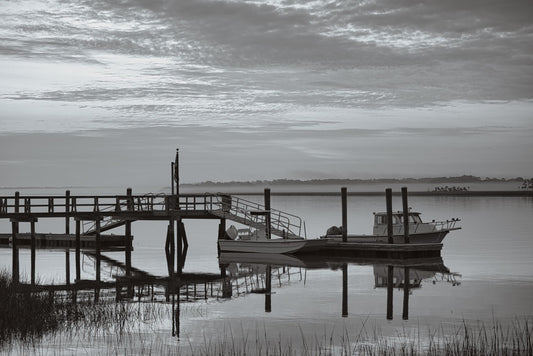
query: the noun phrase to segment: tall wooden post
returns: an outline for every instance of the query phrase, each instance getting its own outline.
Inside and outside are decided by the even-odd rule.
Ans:
[[[265,214],[266,212],[265,219],[266,237],[267,239],[271,239],[271,198],[270,189],[265,187],[264,192],[264,196]]]
[[[12,220],[12,275],[12,279],[13,283],[18,283],[19,281],[19,256],[17,243],[18,243],[17,239],[18,229],[18,221]]]
[[[175,170],[175,163],[173,162],[171,162],[171,195],[174,196],[175,194],[175,184],[174,180]]]
[[[68,247],[65,251],[65,261],[66,271],[65,269],[66,277],[66,285],[70,285],[70,250]]]
[[[180,191],[180,184],[179,159],[179,150],[177,147],[176,151],[174,167],[175,170],[174,177],[175,182],[176,186],[176,208],[179,209]]]
[[[95,238],[96,242],[96,278],[97,282],[100,282],[101,256],[101,242],[100,223],[100,216],[96,217],[95,226],[95,234],[96,234]]]
[[[35,285],[35,270],[36,250],[36,245],[35,224],[35,220],[31,219],[33,220],[30,222],[31,244],[31,285]]]
[[[342,273],[343,284],[342,289],[342,317],[347,317],[348,315],[348,266],[345,262],[345,264],[343,264]]]
[[[403,308],[402,319],[404,320],[408,320],[409,316],[409,291],[410,275],[410,271],[409,267],[404,267],[404,289]]]
[[[67,235],[70,234],[70,190],[66,190],[65,197],[65,215],[66,213],[65,222],[65,232]]]
[[[131,258],[132,246],[131,225],[132,224],[131,220],[127,220],[125,224],[125,234],[126,244],[125,255],[126,275],[127,277],[131,277]]]
[[[392,192],[391,188],[387,188],[386,191],[386,200],[387,222],[387,226],[388,242],[389,244],[393,244],[393,230],[392,209]]]
[[[81,251],[81,223],[80,219],[76,218],[76,250],[75,254],[76,264],[76,282],[79,282],[81,279],[81,255],[80,257]]]
[[[266,267],[266,271],[265,280],[266,278],[265,285],[265,312],[270,313],[271,311],[271,265],[267,265]]]
[[[391,264],[388,267],[387,289],[387,320],[392,320],[393,318],[393,285],[394,281],[393,278],[394,268]]]
[[[15,192],[15,213],[19,213],[20,203],[20,194],[17,190],[17,192]]]
[[[134,211],[134,203],[132,195],[132,188],[127,188],[127,210],[131,212]]]
[[[347,242],[347,188],[342,186],[341,191],[342,211],[342,240],[343,242]]]
[[[176,264],[178,276],[181,276],[182,272],[183,262],[183,230],[181,227],[182,222],[181,219],[176,219],[176,227],[177,247],[176,245],[177,251],[177,259]]]
[[[403,217],[404,227],[404,243],[408,244],[409,242],[410,244],[409,233],[409,215],[408,202],[407,191],[407,187],[403,187],[401,188],[402,196]]]

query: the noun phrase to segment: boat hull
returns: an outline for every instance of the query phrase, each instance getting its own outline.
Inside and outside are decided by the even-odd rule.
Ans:
[[[269,240],[263,239],[265,240],[219,240],[218,245],[221,252],[237,252],[256,253],[279,254],[310,252],[319,250],[327,245],[327,241],[318,239],[314,240],[298,239],[273,239]]]
[[[413,234],[409,236],[410,243],[417,244],[422,244],[426,243],[430,244],[437,243],[441,243],[442,241],[449,232],[449,230],[441,230],[427,233]],[[362,243],[381,243],[388,244],[388,236],[364,235],[347,235],[347,242]],[[393,244],[404,244],[404,235],[393,235]],[[327,235],[323,237],[333,241],[342,241],[342,235]]]

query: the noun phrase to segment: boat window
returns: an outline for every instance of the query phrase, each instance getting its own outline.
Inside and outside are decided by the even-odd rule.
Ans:
[[[415,223],[422,223],[421,219],[419,215],[411,215],[412,221]]]
[[[378,225],[386,224],[387,223],[386,220],[386,216],[382,215],[376,215],[375,218],[375,224]]]
[[[399,224],[403,223],[401,221],[401,216],[397,215],[393,215],[393,224]]]

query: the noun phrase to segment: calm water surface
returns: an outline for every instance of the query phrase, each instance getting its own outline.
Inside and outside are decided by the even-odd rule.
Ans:
[[[146,333],[164,344],[184,346],[205,343],[205,337],[225,337],[231,331],[231,338],[241,342],[252,335],[263,334],[301,344],[303,338],[311,339],[328,335],[358,335],[364,330],[371,332],[377,329],[385,337],[396,338],[400,329],[405,334],[447,325],[458,326],[464,321],[489,323],[495,320],[502,323],[533,316],[533,239],[531,227],[533,223],[533,198],[466,197],[412,197],[408,204],[422,213],[423,220],[461,218],[462,230],[452,232],[445,238],[441,263],[410,267],[410,276],[413,280],[408,297],[408,320],[402,320],[404,301],[404,286],[397,283],[393,291],[392,320],[387,320],[387,264],[383,261],[351,260],[343,271],[343,264],[325,260],[319,268],[305,268],[305,261],[292,261],[291,267],[272,267],[272,282],[271,307],[266,309],[266,294],[251,292],[264,287],[265,265],[244,263],[230,258],[220,261],[217,256],[216,240],[218,221],[186,220],[185,224],[189,242],[189,250],[184,272],[220,273],[219,261],[227,264],[227,274],[235,277],[230,298],[212,297],[192,302],[182,299],[179,324],[180,338],[172,337],[172,320],[164,320],[150,326]],[[272,204],[274,208],[292,213],[305,219],[308,239],[323,235],[328,227],[341,224],[340,197],[288,197],[272,196]],[[167,275],[164,250],[166,227],[165,222],[134,222],[133,227],[134,241],[133,266],[156,275]],[[372,233],[372,212],[385,210],[384,197],[349,197],[348,233]],[[65,251],[37,250],[37,278],[44,282],[64,283],[65,277]],[[64,220],[50,221],[40,220],[37,225],[37,232],[61,231]],[[94,280],[94,260],[84,256],[82,278]],[[0,249],[0,268],[11,271],[11,250]],[[29,250],[21,250],[21,275],[29,280]],[[102,278],[111,280],[120,270],[104,265]],[[394,267],[395,283],[403,278],[405,265]],[[70,253],[70,281],[75,279],[74,253]],[[106,256],[123,261],[123,252],[106,252]],[[343,273],[345,273],[347,304],[343,305]],[[393,209],[401,209],[401,199],[394,197]],[[2,232],[10,231],[7,223],[2,221]],[[244,198],[261,202],[261,195]]]

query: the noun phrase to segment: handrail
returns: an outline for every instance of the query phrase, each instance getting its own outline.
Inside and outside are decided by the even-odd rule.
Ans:
[[[254,212],[263,212],[265,209],[264,205],[241,198],[222,194],[217,194],[217,205],[222,212],[230,216],[235,216],[244,219],[244,223],[251,223],[257,225],[263,225],[267,222],[264,214],[254,214]],[[303,237],[306,238],[305,229],[303,229],[303,220],[298,216],[279,210],[270,208],[271,222],[271,231],[277,235],[282,235],[295,237],[296,236],[301,237],[303,231]]]

